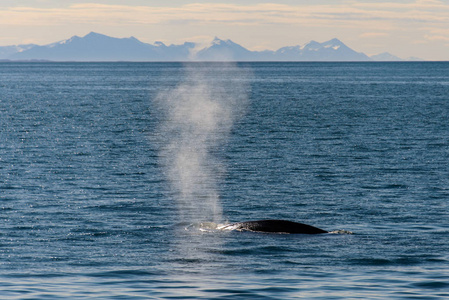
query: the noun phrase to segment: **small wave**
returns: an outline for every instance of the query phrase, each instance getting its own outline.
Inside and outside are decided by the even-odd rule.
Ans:
[[[147,270],[131,269],[124,269],[122,270],[108,270],[100,272],[90,273],[85,274],[90,277],[95,277],[116,278],[128,278],[132,276],[137,276],[135,277],[144,276],[150,276],[158,274]]]
[[[425,289],[444,289],[449,287],[449,283],[441,281],[422,281],[424,282],[419,282],[411,284],[411,286],[420,288]]]
[[[347,234],[351,235],[355,233],[352,232],[347,230],[336,230],[328,232],[331,234]]]

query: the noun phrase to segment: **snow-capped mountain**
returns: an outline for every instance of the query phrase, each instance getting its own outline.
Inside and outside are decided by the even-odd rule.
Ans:
[[[6,46],[0,47],[0,59],[4,59],[16,53],[19,53],[25,51],[34,47],[38,45],[32,44],[27,44],[25,45]]]
[[[254,51],[250,51],[243,47],[229,40],[226,41],[215,38],[211,45],[198,52],[196,59],[201,60],[224,60],[247,61],[370,61],[369,57],[362,53],[359,53],[351,49],[339,40],[335,39],[322,43],[312,41],[303,46],[297,46],[283,47],[276,51],[264,51],[260,52]]]
[[[188,49],[194,46],[191,42],[180,46],[167,46],[160,42],[153,45],[144,43],[133,37],[127,38],[115,38],[92,32],[83,37],[74,36],[66,40],[42,46],[35,46],[25,51],[15,53],[6,58],[14,60],[19,60],[42,59],[56,61],[142,61],[165,60],[182,59],[189,53]]]
[[[81,61],[357,61],[386,60],[386,55],[382,54],[371,58],[362,53],[354,51],[338,39],[334,39],[321,43],[312,41],[302,46],[295,46],[283,47],[276,51],[251,51],[232,41],[215,38],[210,45],[196,52],[196,44],[187,42],[180,45],[172,45],[168,46],[161,42],[156,42],[152,44],[144,43],[133,37],[125,38],[116,38],[92,32],[83,37],[74,36],[66,40],[42,46],[34,45],[25,45],[0,47],[0,59],[19,60]]]
[[[240,45],[235,43],[230,40],[222,40],[216,37],[215,37],[210,46],[198,51],[195,57],[195,60],[206,61],[242,61],[253,60],[254,56],[254,52],[248,50]]]
[[[370,61],[369,57],[362,53],[357,52],[351,49],[338,39],[333,39],[323,43],[312,41],[302,46],[299,45],[281,48],[275,52],[275,56],[276,60],[289,61]]]

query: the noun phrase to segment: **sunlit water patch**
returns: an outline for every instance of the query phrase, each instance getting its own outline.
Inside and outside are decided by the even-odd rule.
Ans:
[[[297,299],[445,299],[449,297],[448,197],[449,157],[449,65],[445,63],[257,63],[233,64],[123,63],[0,63],[0,299],[115,299]],[[278,219],[302,222],[324,229],[334,234],[276,234],[217,229],[220,225],[259,219]],[[193,129],[203,122],[214,125],[204,131]]]

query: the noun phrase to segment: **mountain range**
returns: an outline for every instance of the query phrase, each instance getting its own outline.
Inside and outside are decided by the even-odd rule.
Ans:
[[[178,45],[166,45],[160,41],[150,44],[142,42],[134,37],[124,38],[116,38],[92,32],[83,37],[74,36],[66,40],[42,46],[33,44],[10,46],[0,46],[0,60],[25,61],[39,60],[58,61],[402,61],[402,59],[388,53],[384,53],[369,57],[363,53],[354,51],[336,38],[322,43],[312,41],[302,46],[290,46],[281,48],[275,51],[268,50],[262,51],[251,51],[229,40],[214,39],[209,46],[199,49],[197,44],[189,42]]]

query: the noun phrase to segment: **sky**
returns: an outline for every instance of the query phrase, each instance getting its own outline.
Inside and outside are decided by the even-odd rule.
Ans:
[[[285,46],[303,45],[312,40],[323,42],[336,37],[356,51],[371,55],[388,52],[402,58],[417,57],[428,60],[449,60],[449,0],[333,0],[329,1],[319,0],[216,0],[212,1],[192,0],[9,0],[0,0],[0,46],[24,44],[32,43],[42,45],[67,39],[74,35],[83,36],[93,31],[115,37],[128,37],[133,36],[146,43],[161,41],[167,44],[180,44],[187,41],[207,44],[215,37],[231,40],[251,50],[276,50]]]

